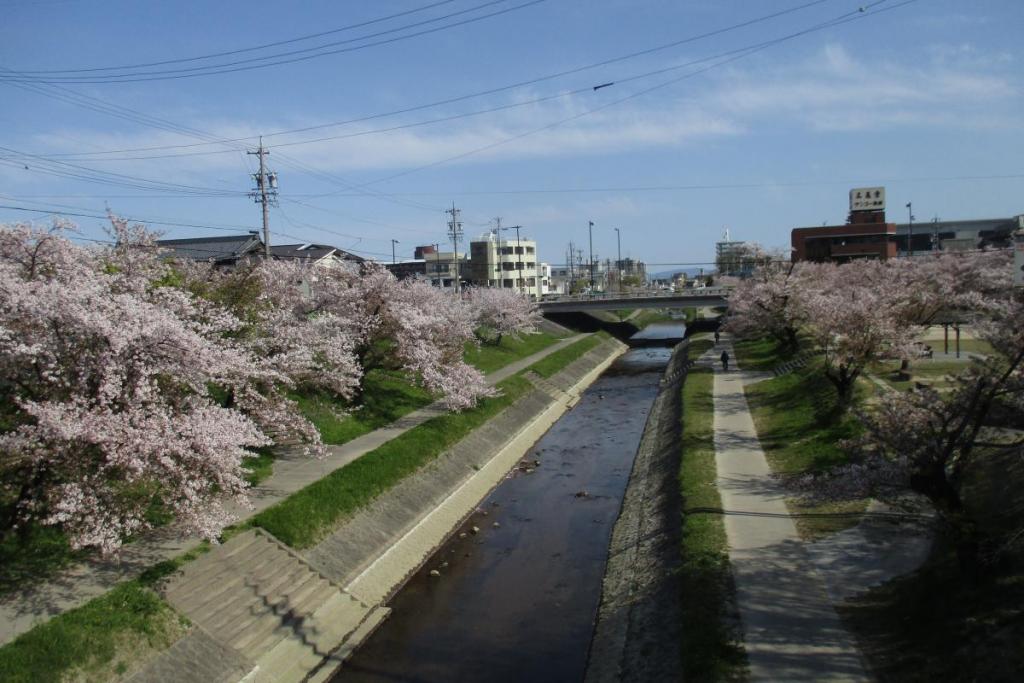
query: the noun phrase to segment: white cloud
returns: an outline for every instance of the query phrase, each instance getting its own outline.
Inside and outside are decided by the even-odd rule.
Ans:
[[[819,57],[767,75],[762,72],[735,71],[722,81],[716,92],[705,100],[711,107],[731,112],[743,119],[785,118],[790,121],[799,121],[817,130],[859,130],[921,125],[973,128],[1019,125],[1015,104],[1019,104],[1020,88],[1016,81],[993,70],[983,71],[973,49],[960,51],[971,57],[969,66],[962,60],[951,60],[948,52],[924,65],[911,67],[882,60],[859,59],[840,45],[825,46]]]
[[[986,52],[968,44],[934,50],[921,64],[909,65],[880,58],[865,58],[838,44],[829,44],[804,62],[737,66],[709,81],[694,81],[684,100],[666,90],[544,129],[545,125],[585,113],[594,101],[575,97],[530,103],[539,93],[519,91],[508,102],[524,105],[495,113],[410,128],[280,148],[271,157],[283,174],[291,171],[281,157],[286,154],[322,171],[377,176],[448,160],[451,165],[485,161],[563,158],[676,147],[704,140],[753,133],[766,126],[801,125],[816,131],[855,131],[917,126],[938,126],[954,128],[1019,127],[1020,85],[1004,52]],[[80,164],[172,182],[244,188],[242,153],[237,152],[132,162],[74,161]],[[67,151],[69,139],[80,141],[79,150],[130,148],[193,143],[196,139],[167,132],[106,133],[61,129],[34,137],[35,150]],[[319,123],[292,119],[271,125],[244,121],[196,121],[189,124],[225,139],[256,135],[260,132]],[[343,127],[269,139],[270,146],[293,140],[360,132],[455,113],[458,109],[418,114],[406,119],[380,119],[362,129]],[[186,154],[211,148],[180,149]]]

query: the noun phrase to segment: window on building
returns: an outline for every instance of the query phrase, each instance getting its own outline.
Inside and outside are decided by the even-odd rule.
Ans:
[[[504,279],[503,282],[503,287],[506,288],[511,288],[514,286],[513,281],[512,279]]]
[[[527,245],[526,249],[526,253],[529,254],[534,254],[535,252],[535,248]]]

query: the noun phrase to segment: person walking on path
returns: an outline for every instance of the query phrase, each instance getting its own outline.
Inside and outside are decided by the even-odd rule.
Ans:
[[[714,337],[715,345],[717,346],[720,340],[720,334],[718,330],[716,329],[714,333]]]
[[[723,369],[723,371],[728,371],[729,359],[729,355],[727,351],[723,350],[723,351],[720,357]]]

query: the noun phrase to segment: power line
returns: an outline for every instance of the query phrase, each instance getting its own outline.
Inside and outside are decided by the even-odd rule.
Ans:
[[[458,196],[489,195],[562,194],[585,193],[693,191],[730,189],[768,189],[784,187],[808,187],[830,185],[864,185],[884,183],[944,182],[1024,179],[1024,173],[1014,174],[944,176],[925,176],[901,178],[887,178],[801,181],[675,185],[627,186],[578,187],[574,188],[538,188],[487,190],[453,191]],[[444,196],[452,194],[452,192],[394,192],[394,196]],[[333,196],[362,196],[354,195],[338,194]]]
[[[456,0],[441,0],[436,2],[393,14],[329,30],[288,39],[255,46],[191,57],[174,59],[152,62],[106,67],[98,67],[58,70],[18,70],[22,74],[48,74],[79,73],[144,68],[196,61],[260,50],[317,38],[379,23],[416,13],[454,2]]]
[[[337,121],[297,128],[264,133],[263,137],[268,138],[334,127],[338,127],[427,109],[503,92],[524,87],[647,55],[747,27],[802,10],[832,0],[815,0],[810,2],[710,31],[685,37],[674,41],[577,67],[501,86],[418,105]],[[165,145],[119,149],[100,152],[71,153],[47,155],[54,157],[92,156],[189,148],[221,143],[252,141],[257,136],[245,136],[234,138],[224,138],[217,141],[172,145]],[[594,91],[593,86],[588,85],[568,94]],[[542,100],[529,100],[523,104],[532,104]],[[314,141],[319,141],[332,138],[321,138]],[[680,65],[674,68],[682,68],[687,65]]]
[[[135,216],[118,216],[130,222],[152,225],[207,229],[238,233],[244,229],[248,235],[257,231],[245,229],[248,226],[230,227],[204,224],[167,221]],[[19,211],[51,215],[108,220],[110,216],[96,213],[57,211],[10,205],[0,205],[0,209]],[[276,235],[297,240],[301,243],[316,243],[316,241],[278,231],[271,231]],[[343,251],[382,256],[387,255],[380,252],[375,252],[348,248]],[[104,240],[75,236],[76,239],[98,242],[105,242]],[[223,253],[215,250],[205,250],[200,247],[190,248],[194,251],[204,251],[210,253]],[[275,258],[294,258],[301,259],[306,257],[276,255]],[[328,232],[332,231],[322,228],[316,228]]]
[[[442,17],[412,24],[356,39],[352,39],[330,43],[314,48],[293,51],[206,67],[195,67],[183,69],[106,75],[102,77],[94,76],[59,76],[37,77],[18,71],[15,76],[0,76],[0,80],[30,83],[61,83],[100,84],[142,82],[188,78],[245,71],[298,62],[325,56],[350,52],[393,43],[473,23],[538,4],[547,0],[533,0],[478,16],[407,34],[350,47],[322,51],[315,54],[302,54],[336,45],[394,32],[442,20],[500,3],[507,0],[491,0],[483,4]],[[263,61],[280,56],[301,55],[262,64],[244,64],[254,61]]]
[[[670,79],[585,111],[462,153],[367,182],[358,187],[362,188],[385,182],[471,156],[533,135],[598,112],[693,77],[798,37],[853,21],[870,17],[914,3],[919,0],[905,0],[895,5],[870,12],[868,10],[884,3],[889,0],[877,0],[853,11],[845,13],[836,18],[790,34],[746,48],[730,51],[733,55],[695,71]]]
[[[186,191],[198,194],[245,194],[243,192],[174,183],[107,171],[104,171],[62,161],[47,159],[40,156],[6,147],[0,146],[0,152],[7,152],[8,158],[0,158],[0,162],[5,162],[9,165],[20,166],[26,170],[36,170],[54,175],[62,175],[92,182],[153,190],[170,189],[179,192]],[[40,168],[33,168],[38,164]],[[34,166],[29,166],[30,161]]]

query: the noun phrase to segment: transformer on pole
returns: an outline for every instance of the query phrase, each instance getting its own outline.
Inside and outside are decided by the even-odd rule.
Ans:
[[[262,145],[262,137],[260,137],[260,143],[257,151],[248,151],[247,154],[259,156],[259,169],[257,173],[252,174],[255,181],[256,186],[249,194],[255,202],[262,205],[262,216],[264,251],[265,258],[270,259],[269,206],[277,206],[278,182],[277,173],[267,171],[266,161],[269,151]]]

